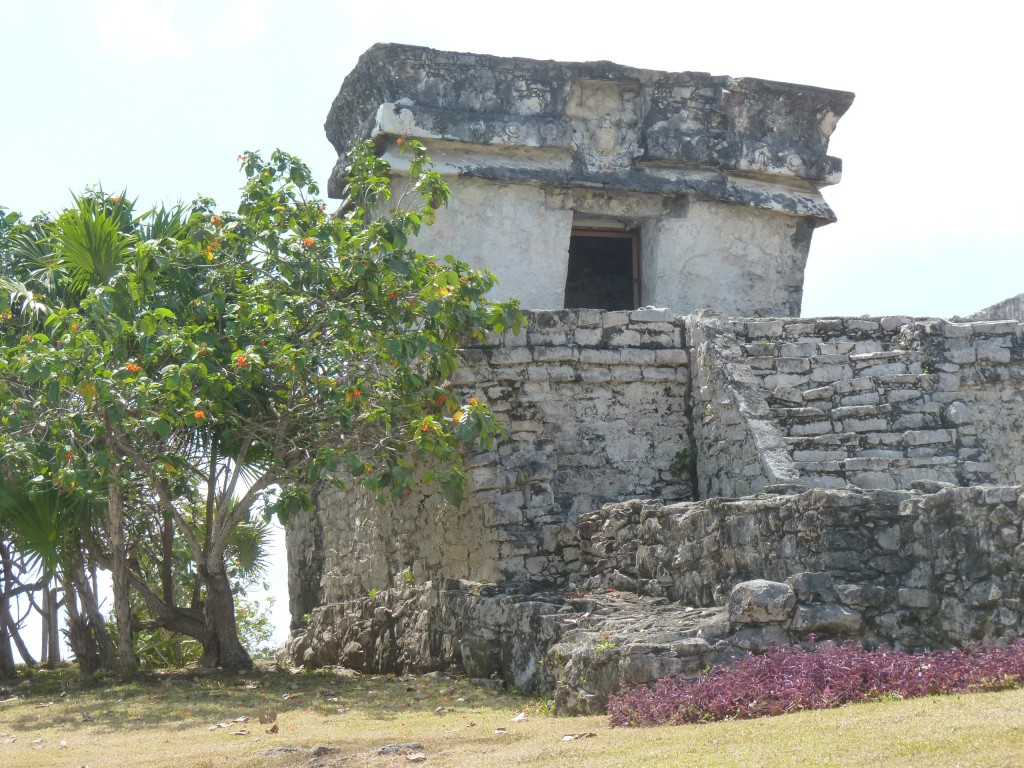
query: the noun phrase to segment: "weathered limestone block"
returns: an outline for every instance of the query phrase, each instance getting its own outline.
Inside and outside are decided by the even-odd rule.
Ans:
[[[790,619],[797,599],[792,588],[787,584],[760,579],[738,583],[731,591],[729,601],[729,619],[735,624],[762,624],[786,622]]]

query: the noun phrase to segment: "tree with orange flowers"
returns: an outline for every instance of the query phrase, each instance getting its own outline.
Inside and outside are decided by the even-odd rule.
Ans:
[[[416,208],[392,207],[389,167],[365,145],[352,153],[344,202],[336,215],[327,214],[307,167],[291,155],[246,153],[240,157],[246,181],[237,212],[215,212],[212,200],[198,200],[180,216],[180,227],[154,238],[138,234],[153,223],[153,211],[112,233],[102,281],[85,279],[69,266],[56,269],[56,282],[71,281],[79,294],[43,307],[44,320],[25,334],[29,289],[7,291],[15,299],[1,334],[6,353],[0,361],[0,393],[11,405],[0,429],[4,476],[34,488],[100,500],[107,511],[103,536],[112,571],[136,529],[147,519],[166,520],[187,544],[200,584],[204,664],[243,669],[252,663],[238,636],[225,556],[233,531],[258,513],[286,518],[310,506],[311,491],[318,483],[361,484],[377,494],[401,494],[413,480],[413,467],[430,460],[433,478],[452,502],[461,501],[463,481],[460,459],[465,446],[489,446],[500,428],[484,403],[461,401],[448,386],[462,340],[520,326],[523,318],[514,302],[493,305],[485,298],[495,279],[450,257],[437,260],[417,252],[409,241],[447,200],[447,190],[418,144],[407,143]],[[135,582],[130,571],[124,577],[158,616],[161,609],[182,627],[200,606],[165,605],[171,595]],[[122,201],[98,197],[95,218],[114,218]]]

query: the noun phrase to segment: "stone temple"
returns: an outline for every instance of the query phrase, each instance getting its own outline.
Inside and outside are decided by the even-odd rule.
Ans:
[[[328,117],[326,132],[341,156],[357,140],[372,138],[402,184],[401,137],[421,140],[452,189],[452,202],[416,243],[425,253],[448,253],[498,274],[500,297],[516,296],[529,311],[529,328],[465,350],[457,384],[487,401],[507,425],[507,438],[493,452],[469,457],[470,494],[459,510],[428,492],[384,508],[356,491],[322,490],[314,512],[288,526],[289,584],[293,632],[281,655],[295,665],[342,664],[373,672],[456,669],[473,677],[498,676],[526,691],[551,691],[560,712],[600,711],[611,692],[808,637],[920,648],[1006,640],[1023,634],[1024,600],[1021,485],[1024,481],[1024,329],[1019,296],[965,321],[909,317],[799,318],[804,270],[813,229],[836,219],[819,190],[840,180],[841,162],[827,154],[829,137],[854,99],[850,93],[754,79],[641,70],[611,64],[532,61],[379,44],[366,52],[342,86]],[[339,166],[329,188],[340,190]]]

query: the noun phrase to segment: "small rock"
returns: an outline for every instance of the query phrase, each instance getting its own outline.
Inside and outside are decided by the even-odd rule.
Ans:
[[[392,755],[400,755],[414,753],[424,747],[420,742],[410,742],[408,743],[398,743],[386,745],[378,749],[376,754],[381,756]]]

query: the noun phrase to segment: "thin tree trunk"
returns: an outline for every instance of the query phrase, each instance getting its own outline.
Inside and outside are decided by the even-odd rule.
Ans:
[[[60,661],[59,616],[59,605],[56,588],[50,586],[52,580],[43,587],[41,606],[42,620],[42,649],[40,660],[50,669],[54,668]]]
[[[14,575],[15,563],[15,557],[12,557],[11,546],[6,540],[0,544],[0,563],[3,567],[3,579],[2,590],[3,598],[0,602],[0,627],[5,627],[8,639],[14,644],[26,665],[33,666],[35,662],[21,636],[10,609],[10,596],[38,587],[34,585],[21,585]]]
[[[138,662],[134,652],[134,640],[130,599],[130,577],[128,557],[124,528],[124,510],[122,492],[116,483],[108,483],[107,522],[111,544],[112,574],[115,614],[118,633],[118,656],[121,673],[134,672],[138,667]]]
[[[202,665],[208,667],[218,666],[228,670],[251,669],[254,663],[238,637],[232,590],[222,562],[212,569],[204,567],[199,570],[206,589],[205,612],[205,634],[203,643],[204,653]]]
[[[50,636],[49,628],[48,624],[49,620],[48,602],[49,598],[49,590],[48,586],[44,586],[42,592],[39,611],[41,619],[40,646],[40,661],[45,664],[48,654],[48,644]]]
[[[173,546],[174,542],[174,527],[171,515],[165,512],[161,519],[161,531],[162,559],[160,567],[162,593],[163,601],[172,608],[176,605],[173,574],[174,556]]]
[[[6,679],[12,677],[15,670],[15,664],[10,634],[5,617],[0,613],[0,679]],[[6,603],[7,598],[4,595],[1,599]]]
[[[17,624],[14,620],[9,608],[9,604],[5,601],[0,601],[0,614],[2,614],[2,621],[6,624],[8,632],[24,663],[29,666],[34,666],[36,662],[20,634]]]
[[[82,605],[82,611],[85,624],[98,651],[100,667],[106,670],[115,671],[117,667],[117,658],[116,649],[106,627],[106,623],[99,608],[95,592],[81,562],[77,562],[72,571],[72,577],[77,593]]]
[[[9,571],[9,554],[6,542],[0,542],[0,546],[3,550],[3,554],[0,558],[0,562],[3,566],[2,580],[0,580],[0,679],[8,678],[14,675],[15,667],[10,629],[8,624],[9,608],[11,593],[11,575]]]
[[[87,619],[79,610],[77,594],[73,582],[73,577],[66,574],[63,580],[63,588],[65,596],[65,604],[68,615],[68,628],[67,633],[69,648],[83,675],[91,674],[100,668],[100,659],[97,640],[91,633]]]

